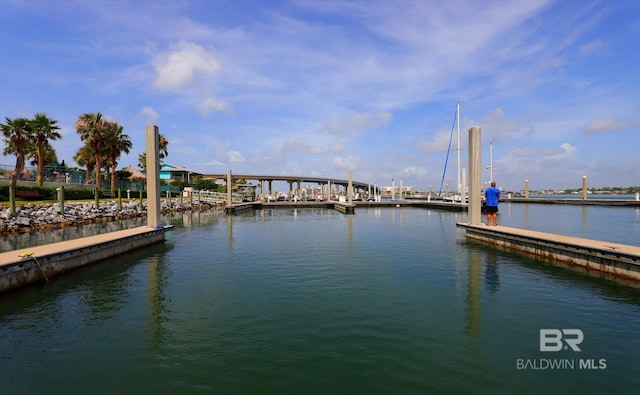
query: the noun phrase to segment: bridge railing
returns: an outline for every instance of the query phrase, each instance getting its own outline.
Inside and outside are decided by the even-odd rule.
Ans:
[[[195,190],[191,193],[193,193],[194,198],[197,198],[202,201],[212,202],[219,203],[227,203],[227,193],[218,192],[203,190]],[[240,196],[236,195],[232,195],[232,203],[242,203],[244,199]]]

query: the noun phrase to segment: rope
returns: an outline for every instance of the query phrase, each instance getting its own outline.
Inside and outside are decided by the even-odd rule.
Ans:
[[[32,255],[35,253],[31,252],[25,252],[19,255],[19,257],[23,259],[28,258],[32,258],[36,263],[38,267],[42,273],[47,283],[49,282],[49,280],[45,272],[39,262],[35,256]]]

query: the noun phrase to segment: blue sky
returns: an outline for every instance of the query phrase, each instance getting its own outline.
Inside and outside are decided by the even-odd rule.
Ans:
[[[527,178],[530,188],[580,188],[586,175],[589,187],[640,185],[640,1],[292,1],[0,1],[0,118],[31,117],[40,111],[59,121],[63,138],[53,143],[59,158],[72,166],[74,153],[82,144],[73,126],[80,113],[97,112],[122,125],[134,144],[131,154],[122,158],[119,167],[137,164],[137,155],[145,151],[145,124],[156,124],[169,141],[168,162],[204,173],[268,174],[347,178],[350,168],[356,181],[390,185],[392,179],[420,190],[440,187],[457,101],[461,102],[462,168],[467,168],[467,130],[474,125],[482,126],[483,165],[489,165],[489,141],[493,142],[494,179],[506,189],[522,189]],[[455,136],[444,183],[456,186],[456,140]],[[14,166],[14,157],[0,157],[0,164]],[[489,170],[484,169],[483,181],[489,181]]]

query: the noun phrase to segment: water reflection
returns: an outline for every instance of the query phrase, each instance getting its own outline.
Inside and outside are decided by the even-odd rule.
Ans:
[[[482,304],[483,264],[482,259],[483,251],[475,248],[468,248],[468,267],[467,286],[465,302],[465,314],[466,322],[464,330],[464,334],[469,338],[465,348],[469,353],[471,360],[485,361],[487,357],[481,348],[482,322]],[[492,251],[484,251],[485,258],[484,273],[484,283],[489,293],[494,294],[499,290],[498,255]]]
[[[489,292],[493,294],[497,292],[500,284],[498,268],[498,256],[495,252],[491,251],[487,251],[486,259],[485,278],[485,283]]]
[[[468,279],[467,286],[467,293],[465,310],[466,320],[466,324],[464,332],[469,338],[466,348],[470,353],[472,359],[483,361],[487,357],[481,353],[479,341],[482,329],[481,324],[481,312],[482,300],[481,296],[482,274],[482,264],[480,251],[473,249],[469,249]]]
[[[233,250],[233,216],[229,215],[226,216],[227,226],[227,248],[230,254]]]
[[[163,325],[165,318],[168,313],[167,301],[164,295],[164,291],[168,282],[168,277],[166,271],[166,267],[159,255],[155,255],[149,258],[148,269],[148,291],[147,296],[149,305],[146,311],[149,330],[145,331],[149,338],[149,349],[157,349],[161,347],[165,332]]]

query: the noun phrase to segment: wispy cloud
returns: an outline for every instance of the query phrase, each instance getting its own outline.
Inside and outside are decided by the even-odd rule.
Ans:
[[[640,126],[640,117],[631,120],[613,119],[615,118],[599,119],[593,120],[586,126],[582,130],[584,134],[589,135],[604,133],[613,133],[626,130]]]
[[[393,117],[393,116],[390,112],[370,113],[361,113],[354,111],[352,111],[342,120],[326,124],[326,130],[328,134],[339,136],[349,136],[354,131],[364,131],[377,129],[390,123]]]
[[[155,123],[160,117],[154,109],[150,107],[146,106],[141,109],[141,115],[145,118],[147,123]]]
[[[585,55],[589,55],[598,52],[604,48],[605,46],[604,41],[601,39],[597,39],[581,46],[580,49],[582,54]]]

